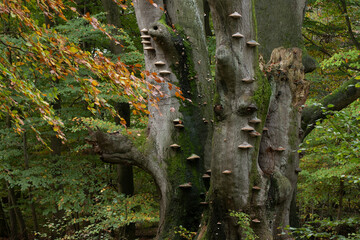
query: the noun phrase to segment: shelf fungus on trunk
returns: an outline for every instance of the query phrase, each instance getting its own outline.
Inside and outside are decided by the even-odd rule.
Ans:
[[[247,78],[243,78],[242,81],[242,82],[247,83],[252,83],[256,80],[254,78],[248,77]]]
[[[235,12],[229,15],[231,17],[237,19],[237,18],[241,18],[243,16],[241,14],[235,11]]]
[[[248,134],[253,137],[258,137],[262,135],[258,132],[256,131],[252,131]]]
[[[261,45],[259,43],[254,40],[251,40],[247,42],[247,45],[251,47],[255,47]]]
[[[200,202],[200,205],[208,205],[210,203],[206,202]]]
[[[151,44],[151,42],[147,40],[144,40],[140,42],[143,44]]]
[[[203,122],[207,124],[208,123],[208,119],[207,121],[204,117],[203,120],[202,118]]]
[[[179,149],[181,146],[177,144],[173,144],[169,146],[174,149]]]
[[[246,126],[240,129],[243,131],[251,132],[256,130],[252,127],[250,126]]]
[[[162,66],[166,64],[165,62],[161,61],[156,61],[154,64],[157,66]]]
[[[158,72],[162,75],[167,75],[171,74],[171,72],[167,70],[162,70]]]
[[[249,123],[258,124],[256,123],[261,123],[262,121],[256,117],[255,117],[251,119],[250,118]]]
[[[192,188],[192,184],[193,183],[190,182],[186,183],[179,185],[179,188],[185,189]]]
[[[142,35],[141,38],[144,39],[150,39],[152,37],[149,35]]]
[[[252,189],[257,191],[262,189],[258,186],[253,186]]]
[[[145,34],[148,33],[148,29],[144,28],[140,30],[141,32]]]
[[[205,174],[202,175],[203,180],[204,179],[208,179],[212,177],[210,175],[205,173]]]
[[[184,122],[178,118],[177,118],[173,120],[174,125],[175,124],[180,124]]]
[[[243,36],[242,34],[238,32],[234,34],[231,36],[234,38],[244,38],[244,34]]]
[[[153,51],[155,50],[155,48],[150,46],[148,47],[144,47],[144,50]]]
[[[199,156],[195,154],[191,154],[187,159],[187,160],[192,161],[200,159],[200,156]]]
[[[258,219],[256,218],[251,220],[253,221],[251,222],[255,223],[259,223],[262,222]]]
[[[179,123],[179,124],[174,125],[175,128],[179,129],[183,129],[184,127],[184,125]]]
[[[279,148],[274,149],[274,151],[281,152],[286,151],[284,150],[286,149],[281,146],[277,147]]]
[[[253,146],[246,142],[243,142],[242,144],[237,147],[240,149],[246,149],[253,148]]]
[[[227,175],[228,175],[232,173],[232,171],[230,170],[225,170],[221,173]]]

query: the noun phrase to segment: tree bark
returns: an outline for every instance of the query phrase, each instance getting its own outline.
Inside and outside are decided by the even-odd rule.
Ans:
[[[157,73],[162,82],[158,83],[166,97],[159,99],[158,109],[149,105],[151,116],[149,120],[147,146],[140,152],[130,139],[119,134],[108,134],[97,132],[94,136],[102,152],[102,158],[105,162],[134,164],[144,169],[153,176],[161,194],[158,239],[181,239],[173,230],[181,225],[191,231],[197,231],[197,239],[245,239],[246,234],[235,218],[229,216],[229,211],[239,211],[247,213],[251,219],[251,226],[260,239],[292,239],[281,234],[290,222],[290,214],[294,212],[299,158],[297,150],[301,139],[301,115],[310,85],[304,79],[304,73],[310,69],[303,66],[302,49],[294,47],[302,47],[301,28],[306,1],[285,0],[267,1],[246,1],[224,0],[208,0],[211,11],[216,39],[216,76],[211,75],[206,42],[203,0],[165,1],[136,0],[134,5],[144,44],[146,70]],[[170,83],[179,87],[187,100],[183,101],[176,97],[174,89],[167,88]],[[267,65],[259,60],[259,49],[265,60],[271,59]],[[236,11],[242,16],[229,16]],[[155,84],[153,75],[147,79]],[[293,47],[287,49],[279,46]],[[179,147],[174,149],[175,142]],[[256,41],[260,42],[260,50]],[[210,185],[208,179],[211,174]]]
[[[32,217],[35,232],[37,232],[39,231],[39,227],[37,217],[35,204],[33,198],[32,191],[32,187],[29,187],[29,193],[30,205]],[[27,148],[27,133],[28,132],[24,131],[23,136],[23,148],[24,158],[25,168],[26,170],[29,169],[29,158]]]
[[[117,184],[118,192],[130,196],[134,195],[133,167],[130,165],[116,164],[117,178]],[[107,13],[107,20],[108,24],[111,24],[118,28],[122,28],[121,20],[121,16],[120,9],[116,3],[112,0],[102,0],[102,4],[104,9]],[[126,126],[130,128],[130,119],[131,115],[130,110],[130,104],[125,102],[119,102],[115,104],[115,108],[119,116],[126,121]],[[122,237],[129,240],[135,239],[135,225],[136,224],[132,223],[120,229]],[[123,53],[122,46],[116,44],[115,41],[110,41],[110,49],[113,54],[116,55]],[[121,119],[118,117],[116,117],[115,121],[119,126],[121,123]],[[118,31],[114,31],[115,34]]]
[[[10,231],[9,226],[6,217],[3,207],[3,202],[1,197],[0,200],[0,237],[3,238],[8,238],[10,234]]]
[[[8,194],[9,204],[13,210],[13,212],[10,212],[11,216],[10,215],[11,223],[11,230],[15,233],[18,231],[14,229],[18,226],[20,231],[18,234],[12,234],[12,237],[17,236],[13,239],[18,239],[27,240],[28,238],[26,226],[22,213],[17,204],[17,201],[14,190],[10,185],[11,184],[7,183]],[[13,222],[16,221],[16,223]]]

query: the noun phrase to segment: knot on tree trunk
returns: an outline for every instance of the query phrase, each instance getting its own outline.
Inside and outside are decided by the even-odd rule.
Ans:
[[[176,38],[177,35],[175,34],[171,28],[158,21],[157,21],[150,26],[149,30],[149,34],[152,38],[157,44],[157,46],[163,49],[167,54],[170,58],[174,64],[177,60],[178,62],[179,54],[175,46],[176,42],[182,42],[182,37]]]
[[[304,67],[302,63],[302,50],[298,48],[294,48],[286,49],[282,47],[273,50],[270,60],[266,68],[268,76],[274,81],[278,84],[284,81],[288,81],[292,95],[292,104],[297,107],[302,105],[305,103],[309,90],[310,84],[304,80]]]

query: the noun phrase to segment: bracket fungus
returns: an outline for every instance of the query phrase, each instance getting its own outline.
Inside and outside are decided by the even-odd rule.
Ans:
[[[205,174],[202,175],[203,180],[204,179],[208,179],[212,177],[210,175],[205,173]]]
[[[149,35],[142,35],[141,38],[144,39],[150,39],[152,37]]]
[[[158,72],[161,73],[159,74],[166,75],[171,74],[171,72],[167,70],[162,70]]]
[[[242,82],[247,83],[252,83],[256,80],[254,78],[246,77],[248,78],[244,78],[243,77]]]
[[[250,126],[246,126],[240,129],[243,131],[246,131],[251,132],[256,130],[252,127]]]
[[[211,174],[211,169],[209,169],[205,172],[208,174]]]
[[[200,205],[208,205],[210,203],[206,202],[200,202]]]
[[[199,156],[195,154],[191,154],[187,159],[187,160],[191,161],[200,159],[200,156]]]
[[[252,219],[252,222],[256,223],[260,223],[261,221],[259,219],[255,218],[256,219]]]
[[[285,151],[285,148],[284,148],[280,146],[277,148],[273,150],[280,152]]]
[[[250,118],[249,123],[254,123],[255,124],[263,122],[262,121],[256,117],[255,117],[251,119]]]
[[[252,189],[255,190],[260,190],[262,189],[258,186],[253,186]]]
[[[243,142],[242,144],[237,147],[241,149],[246,149],[253,148],[253,146],[246,142]]]
[[[144,47],[144,50],[154,50],[156,49],[150,46],[148,47]]]
[[[151,42],[147,40],[144,40],[140,42],[143,44],[151,44]]]
[[[173,123],[176,124],[181,124],[182,122],[183,121],[178,118],[177,118],[173,120]]]
[[[256,131],[252,131],[248,134],[253,137],[258,137],[262,135],[258,132]]]
[[[192,188],[192,184],[193,183],[190,182],[186,183],[179,185],[179,188],[183,188],[184,189],[188,188]]]
[[[240,105],[238,110],[238,114],[243,115],[250,115],[252,114],[258,110],[257,106],[253,103],[249,103],[251,104],[244,104]]]
[[[161,61],[156,61],[154,64],[158,66],[162,66],[165,65],[165,62]]]
[[[225,170],[221,173],[224,174],[228,175],[232,173],[232,171],[230,170]]]
[[[148,33],[148,29],[144,28],[140,30],[142,33]]]
[[[300,168],[296,168],[295,171],[295,173],[298,173],[302,171],[302,169]]]
[[[244,34],[243,36],[242,34],[238,32],[234,34],[231,36],[234,38],[244,38]]]
[[[170,148],[177,149],[181,147],[181,146],[177,144],[173,144],[169,146],[172,147]]]
[[[263,131],[268,131],[269,130],[266,126],[265,128],[264,126]]]
[[[261,45],[259,43],[254,40],[251,40],[247,42],[247,45],[251,47],[255,47]]]
[[[231,17],[236,19],[237,18],[241,18],[242,17],[241,14],[235,11],[235,12],[229,15]]]
[[[177,124],[173,127],[180,129],[183,129],[184,127],[184,125],[182,124]]]

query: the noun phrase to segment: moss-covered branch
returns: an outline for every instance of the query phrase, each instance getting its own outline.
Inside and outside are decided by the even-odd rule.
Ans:
[[[322,107],[328,108],[335,111],[338,111],[346,107],[360,97],[360,88],[355,85],[360,82],[360,79],[352,78],[344,83],[342,86],[337,89],[332,93],[320,100],[321,105],[312,105],[307,107],[303,109],[302,116],[302,130],[304,131],[303,138],[305,138],[313,129],[317,120],[324,118],[323,109]],[[331,104],[331,108],[327,107]]]
[[[95,146],[96,152],[100,154],[101,160],[107,163],[118,164],[135,165],[145,169],[145,161],[146,161],[144,156],[129,139],[128,137],[119,133],[105,133],[101,131],[91,132],[91,143]]]

